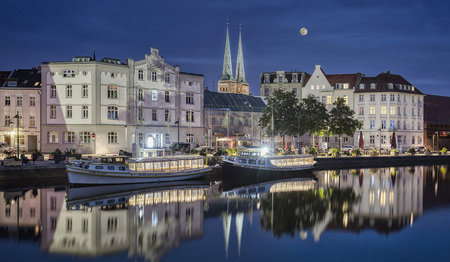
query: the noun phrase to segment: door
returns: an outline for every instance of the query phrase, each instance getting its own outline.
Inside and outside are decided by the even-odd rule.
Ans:
[[[28,152],[33,152],[33,151],[37,150],[37,136],[35,135],[29,135],[28,138]]]

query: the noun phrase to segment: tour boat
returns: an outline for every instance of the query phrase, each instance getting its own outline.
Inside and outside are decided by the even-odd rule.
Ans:
[[[156,157],[148,158],[128,159],[125,157],[102,157],[98,160],[74,161],[68,163],[66,167],[70,184],[118,184],[141,183],[160,182],[184,180],[198,178],[209,172],[211,168],[205,165],[204,157],[193,155],[179,155],[177,156]]]
[[[237,156],[226,156],[222,157],[224,167],[232,167],[242,169],[246,171],[255,171],[267,173],[282,173],[295,172],[312,169],[316,164],[312,155],[271,155],[265,154],[264,149],[260,152],[251,152],[246,151],[242,152]]]

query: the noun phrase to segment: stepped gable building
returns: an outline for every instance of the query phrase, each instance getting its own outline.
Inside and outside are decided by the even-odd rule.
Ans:
[[[40,138],[40,111],[41,73],[39,68],[34,68],[30,69],[19,69],[12,71],[4,71],[0,72],[0,104],[2,108],[0,118],[0,142],[3,142],[17,149],[17,138],[19,141],[19,148],[20,152],[32,152],[35,150],[40,150],[41,139]],[[17,129],[17,120],[19,125]]]
[[[431,95],[425,95],[424,100],[424,144],[428,149],[433,150],[440,150],[444,147],[450,150],[450,97]]]
[[[264,135],[259,124],[259,120],[266,105],[261,98],[248,95],[239,94],[221,93],[204,90],[204,125],[207,131],[208,136],[210,140],[208,144],[212,146],[221,146],[226,145],[231,146],[235,146],[236,136],[238,136],[242,144],[247,145],[257,145],[261,144]]]
[[[218,92],[225,93],[233,93],[249,95],[249,86],[247,81],[245,77],[245,72],[243,54],[242,46],[241,29],[239,29],[239,37],[238,50],[236,64],[236,70],[235,77],[233,77],[232,68],[230,47],[229,36],[228,23],[227,25],[226,40],[225,47],[222,76],[218,82]]]
[[[265,72],[261,74],[260,81],[260,96],[271,96],[276,89],[280,89],[284,90],[288,92],[294,92],[299,100],[302,98],[302,88],[309,79],[311,75],[305,72],[295,72],[278,71],[274,72]]]

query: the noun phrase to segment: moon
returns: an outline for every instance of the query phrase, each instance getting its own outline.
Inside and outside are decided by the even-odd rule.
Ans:
[[[303,36],[307,35],[308,31],[307,29],[303,27],[303,28],[300,29],[300,34]]]

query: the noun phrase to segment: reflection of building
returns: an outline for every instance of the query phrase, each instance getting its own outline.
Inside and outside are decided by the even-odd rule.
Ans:
[[[204,95],[204,118],[205,116],[204,125],[207,130],[210,140],[209,144],[218,146],[227,145],[235,146],[236,136],[238,136],[242,144],[259,145],[264,135],[259,124],[259,120],[266,105],[261,98],[242,94],[229,94],[213,92],[205,90]]]
[[[445,147],[450,150],[450,97],[439,96],[431,95],[426,95],[424,98],[424,145],[431,150],[439,150]]]
[[[239,34],[239,41],[237,58],[236,65],[236,71],[235,78],[233,77],[231,59],[231,55],[229,37],[228,26],[227,24],[226,40],[224,56],[222,76],[218,82],[218,92],[223,93],[231,93],[249,95],[249,86],[246,80],[245,75],[244,63],[242,46],[241,33],[241,28]]]
[[[19,119],[19,142],[20,150],[30,152],[40,149],[40,108],[41,76],[40,69],[32,68],[34,69],[20,69],[9,72],[5,72],[0,77],[5,79],[0,79],[0,106],[2,113],[0,117],[0,142],[4,142],[15,148],[17,147],[17,118],[14,117],[18,114]]]

